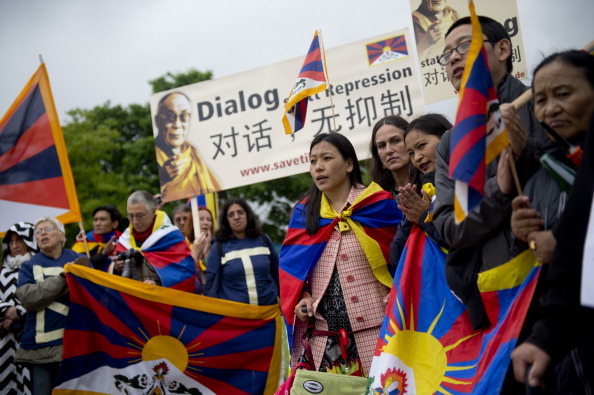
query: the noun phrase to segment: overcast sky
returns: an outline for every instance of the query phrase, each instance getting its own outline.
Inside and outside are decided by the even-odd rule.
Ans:
[[[214,71],[214,78],[222,77],[296,57],[304,57],[316,28],[322,28],[326,49],[411,26],[409,0],[307,0],[293,1],[271,0],[49,0],[0,0],[0,116],[5,113],[39,65],[38,54],[42,54],[47,67],[58,113],[63,123],[67,118],[64,113],[73,108],[91,108],[109,101],[113,104],[147,103],[151,93],[148,81],[169,72],[184,72],[191,68]],[[517,0],[528,65],[531,71],[543,56],[556,50],[581,47],[594,38],[594,30],[591,18],[594,13],[594,0]]]

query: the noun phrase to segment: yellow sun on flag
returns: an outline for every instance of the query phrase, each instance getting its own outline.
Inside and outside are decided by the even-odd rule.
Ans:
[[[394,321],[390,320],[390,326],[395,334],[387,337],[387,343],[383,348],[383,352],[393,355],[414,373],[414,387],[417,394],[431,394],[439,391],[446,394],[450,392],[440,384],[444,383],[461,384],[470,384],[467,382],[448,377],[447,373],[452,371],[473,369],[477,365],[467,366],[448,366],[447,352],[453,349],[477,333],[470,335],[451,345],[445,346],[436,338],[432,334],[433,330],[438,322],[445,307],[445,301],[441,309],[426,332],[419,332],[415,330],[414,321],[410,320],[408,328],[400,302],[397,298],[398,309],[404,324],[401,331]],[[412,307],[411,305],[411,316],[414,316]]]
[[[148,341],[144,346],[141,353],[141,357],[142,361],[149,361],[158,360],[164,358],[166,359],[174,365],[182,372],[187,368],[188,362],[188,353],[184,345],[176,338],[169,336],[158,335],[151,338]]]
[[[145,340],[134,338],[135,343],[129,343],[129,345],[139,350],[136,352],[131,352],[131,354],[138,355],[139,359],[131,360],[130,363],[134,363],[142,361],[151,361],[155,360],[166,359],[182,372],[189,373],[187,370],[196,371],[200,371],[200,369],[189,365],[194,365],[203,363],[195,358],[204,354],[200,352],[196,353],[190,353],[190,348],[198,347],[200,343],[195,344],[189,348],[179,340],[185,329],[185,325],[177,338],[170,336],[161,334],[160,323],[158,320],[157,325],[159,334],[154,336],[150,336],[146,334],[139,328],[138,329],[144,335]]]

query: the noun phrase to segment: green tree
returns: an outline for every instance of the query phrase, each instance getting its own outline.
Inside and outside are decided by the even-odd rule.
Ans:
[[[204,73],[194,69],[190,69],[187,73],[174,73],[169,72],[158,78],[149,81],[152,87],[153,93],[161,92],[183,86],[203,81],[212,79],[212,71],[208,70]]]
[[[92,228],[92,210],[97,206],[103,204],[113,204],[125,214],[126,200],[132,191],[142,189],[157,192],[159,187],[150,109],[148,104],[131,104],[126,107],[119,105],[114,106],[109,102],[91,109],[74,109],[68,112],[70,119],[62,126],[82,214],[84,226],[87,231]],[[192,69],[185,73],[168,73],[149,82],[153,89],[153,93],[205,80],[212,78],[212,71],[202,72]],[[78,225],[72,224],[66,227],[69,242],[73,242],[78,231]],[[164,208],[169,211],[177,203],[170,203]]]

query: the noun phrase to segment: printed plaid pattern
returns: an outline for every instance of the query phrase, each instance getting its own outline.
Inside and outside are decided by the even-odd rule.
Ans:
[[[369,372],[373,355],[385,309],[383,298],[388,294],[389,289],[379,282],[374,275],[363,251],[353,231],[349,230],[341,233],[336,225],[319,260],[308,277],[314,300],[314,309],[316,313],[316,330],[328,330],[326,322],[317,310],[320,301],[326,291],[331,276],[335,266],[337,268],[349,319],[353,330],[357,347],[365,374]],[[326,337],[314,337],[310,340],[315,365],[319,365],[327,339]],[[292,364],[294,367],[301,354],[301,343],[296,340],[293,344]],[[296,339],[301,338],[306,328],[306,324],[299,321],[296,325],[295,331]],[[351,204],[363,190],[352,188],[346,204]]]

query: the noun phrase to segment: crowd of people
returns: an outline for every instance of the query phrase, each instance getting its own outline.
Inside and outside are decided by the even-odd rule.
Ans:
[[[251,206],[242,198],[231,198],[223,204],[215,231],[213,212],[201,206],[198,211],[200,229],[195,229],[190,206],[183,204],[172,210],[173,223],[149,191],[135,191],[128,198],[126,210],[130,225],[121,233],[122,216],[116,207],[104,204],[93,211],[93,230],[86,234],[86,243],[79,241],[67,250],[64,226],[54,218],[42,217],[34,223],[16,223],[5,233],[0,278],[0,344],[5,352],[0,358],[9,369],[1,386],[17,393],[50,394],[62,359],[62,338],[68,307],[68,288],[64,273],[65,264],[80,264],[146,283],[252,305],[274,305],[278,303],[290,329],[291,365],[305,360],[318,371],[368,375],[394,274],[412,228],[418,226],[446,251],[446,276],[451,289],[466,306],[474,329],[490,326],[477,285],[477,273],[502,265],[523,251],[530,248],[543,268],[502,393],[523,393],[524,383],[550,394],[588,393],[594,383],[594,338],[586,317],[594,317],[594,310],[580,305],[581,266],[594,185],[594,56],[575,50],[551,54],[534,70],[532,86],[534,101],[518,109],[511,103],[528,88],[511,74],[511,38],[499,22],[480,16],[486,54],[511,148],[487,166],[484,197],[461,224],[455,223],[455,183],[449,175],[452,125],[442,114],[426,114],[409,121],[394,115],[379,119],[370,135],[370,185],[365,185],[353,144],[339,132],[318,134],[309,146],[311,187],[293,209],[280,256],[270,238],[262,230]],[[163,120],[157,142],[165,154],[159,170],[161,177],[170,180],[164,193],[176,194],[176,183],[189,183],[183,179],[183,156],[192,154],[191,147],[182,146],[177,127],[187,120],[188,99],[173,93],[159,103],[171,112],[172,128]],[[443,40],[439,60],[454,88],[460,90],[472,34],[470,18],[459,18],[452,10],[444,10],[453,20]],[[514,188],[510,158],[514,162],[522,194]],[[560,177],[559,167],[570,177]]]

